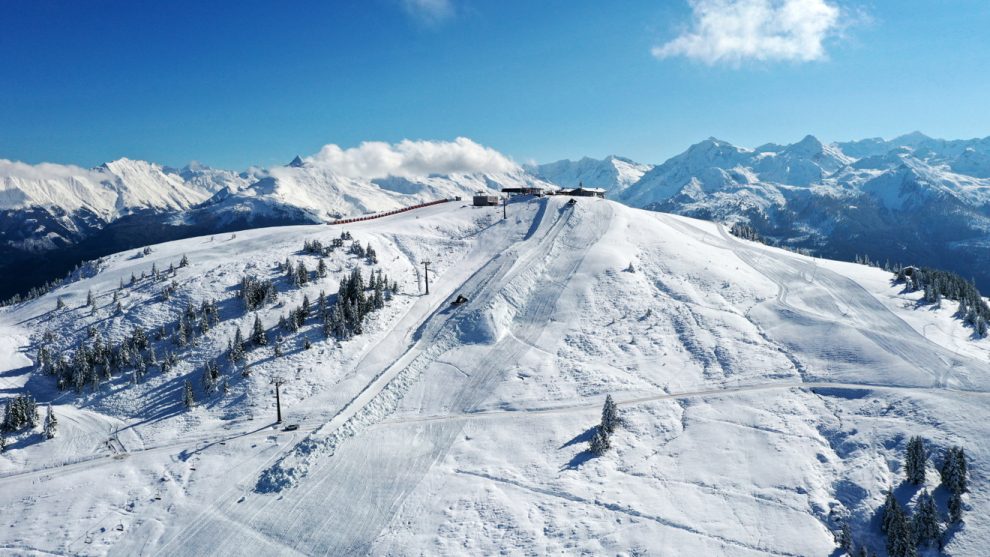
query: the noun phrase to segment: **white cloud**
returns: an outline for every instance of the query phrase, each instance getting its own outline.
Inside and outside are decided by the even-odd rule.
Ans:
[[[483,146],[467,138],[459,137],[454,142],[404,140],[395,144],[380,142],[365,142],[356,147],[344,149],[334,144],[325,145],[317,154],[306,158],[307,163],[315,165],[325,165],[338,174],[351,178],[368,180],[390,176],[398,176],[408,178],[424,177],[433,174],[478,173],[497,173],[514,171],[520,168],[512,160],[491,148]]]
[[[818,60],[826,55],[822,41],[838,31],[841,8],[825,0],[689,0],[693,11],[692,28],[666,44],[652,48],[652,54],[659,58],[683,56],[712,64],[723,62],[735,64],[748,60],[769,61],[779,60],[802,61]]]
[[[401,0],[402,7],[410,14],[428,23],[439,23],[451,17],[454,13],[454,6],[451,0]]]

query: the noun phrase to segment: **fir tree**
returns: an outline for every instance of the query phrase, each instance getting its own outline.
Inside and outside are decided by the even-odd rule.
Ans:
[[[266,334],[259,316],[257,314],[253,325],[252,340],[256,346],[261,346],[267,345],[268,340]]]
[[[59,297],[57,297],[56,305],[56,309],[62,309],[66,307],[66,305],[64,301],[60,295]]]
[[[309,274],[303,261],[299,260],[297,264],[295,271],[295,286],[301,286],[306,285],[309,281]]]
[[[604,431],[601,427],[596,427],[595,433],[592,438],[589,444],[589,450],[596,455],[601,455],[608,451],[611,447],[611,444],[608,433]]]
[[[927,460],[923,439],[916,436],[910,439],[907,445],[905,464],[905,470],[907,477],[907,481],[918,486],[925,483],[925,472]]]
[[[881,531],[886,534],[890,532],[894,521],[899,510],[898,502],[897,502],[893,494],[892,490],[887,490],[881,520]]]
[[[940,471],[941,483],[952,493],[964,493],[968,489],[966,457],[963,448],[958,446],[952,446],[947,452]]]
[[[6,435],[6,433],[2,431],[0,431],[0,454],[5,453],[6,449],[8,443]]]
[[[244,359],[244,340],[240,328],[238,327],[235,332],[235,337],[229,349],[229,357],[232,363],[241,363]]]
[[[610,434],[614,432],[618,423],[618,408],[611,395],[607,395],[602,411],[601,424],[600,426],[606,433]]]
[[[58,424],[57,419],[53,411],[51,404],[48,404],[44,425],[44,436],[48,439],[54,438],[57,432],[57,428]]]
[[[189,261],[187,256],[184,253],[179,263],[179,268],[183,268],[189,265]]]
[[[913,519],[913,526],[916,542],[924,546],[938,544],[941,537],[941,527],[937,508],[934,500],[927,490],[924,490],[917,500],[915,513]]]
[[[94,298],[93,294],[91,289],[87,291],[87,296],[85,305],[88,306],[93,306],[95,305]]]
[[[192,383],[188,380],[185,380],[184,384],[183,393],[183,403],[185,408],[190,409],[195,405],[195,400]]]
[[[317,276],[320,278],[325,278],[327,275],[327,269],[326,264],[323,258],[320,258],[317,268]]]
[[[952,493],[948,501],[949,521],[953,524],[957,524],[962,521],[963,511],[962,497],[961,493]]]
[[[303,349],[308,351],[311,347],[311,343],[308,337],[304,338],[303,345]]]

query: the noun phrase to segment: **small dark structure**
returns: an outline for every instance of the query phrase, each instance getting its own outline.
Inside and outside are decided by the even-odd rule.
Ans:
[[[469,299],[464,296],[460,294],[459,294],[456,299],[452,302],[452,305],[461,305],[467,302],[468,300]]]
[[[481,194],[475,194],[473,197],[473,206],[497,206],[499,202],[499,199],[497,195]]]
[[[541,196],[545,194],[543,188],[537,187],[506,187],[501,190],[504,194],[505,193],[516,195],[530,195]]]

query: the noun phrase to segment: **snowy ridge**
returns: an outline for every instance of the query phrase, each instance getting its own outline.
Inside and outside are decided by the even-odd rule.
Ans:
[[[585,157],[577,161],[563,160],[551,163],[527,166],[529,172],[559,186],[573,188],[582,184],[586,187],[598,187],[606,189],[611,194],[618,194],[636,182],[654,166],[640,163],[625,158],[612,155],[600,160]]]
[[[921,434],[931,454],[926,487],[938,493],[936,465],[947,446],[964,445],[973,471],[963,525],[946,533],[945,555],[979,555],[990,540],[986,438],[990,433],[990,340],[972,338],[949,300],[936,309],[876,268],[811,258],[737,239],[716,223],[628,208],[609,200],[521,199],[500,210],[447,203],[360,223],[280,227],[185,239],[109,256],[95,274],[28,303],[0,310],[0,384],[5,396],[30,391],[60,417],[60,433],[50,440],[25,430],[12,435],[0,461],[0,487],[12,503],[0,544],[11,551],[71,554],[353,554],[636,553],[702,555],[828,555],[843,522],[851,525],[856,542],[880,552],[885,544],[873,517],[890,486],[904,504],[913,505],[922,489],[902,482],[906,439]],[[125,371],[95,389],[59,391],[30,364],[47,330],[56,333],[51,345],[67,355],[94,330],[109,342],[118,342],[136,326],[154,331],[209,298],[217,302],[220,320],[183,350],[171,372],[152,367],[137,383]],[[296,332],[279,327],[279,318],[322,291],[333,301],[341,278],[356,269],[365,276],[375,267],[399,283],[398,294],[368,320],[362,334],[343,340],[327,339],[312,316]],[[287,258],[314,271],[320,258],[301,250],[303,243],[339,238],[343,228],[377,252],[378,265],[339,248],[323,258],[328,275],[296,286],[275,266]],[[598,457],[586,452],[606,393],[619,403],[621,421],[608,452]],[[256,315],[268,333],[269,345],[248,347],[245,361],[229,368],[222,354],[236,327],[250,335]],[[243,276],[274,280],[279,299],[247,312],[236,292]],[[160,283],[144,278],[119,290],[120,280],[177,262],[185,254],[190,264],[176,270],[177,290],[163,300]],[[230,392],[207,393],[202,380],[205,363],[218,357]],[[298,432],[275,425],[271,377],[281,375],[284,424],[298,424]],[[184,381],[192,383],[197,406],[182,407]],[[167,340],[153,340],[160,356],[177,348]],[[425,295],[421,272],[430,260],[430,295]],[[96,310],[84,307],[88,291],[94,294]],[[283,337],[281,356],[274,352],[276,333]]]

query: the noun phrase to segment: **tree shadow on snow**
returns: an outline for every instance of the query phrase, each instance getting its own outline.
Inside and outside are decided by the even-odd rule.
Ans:
[[[562,467],[560,471],[569,470],[576,470],[586,462],[595,456],[592,452],[586,449],[574,455],[571,460]],[[592,426],[565,443],[559,448],[562,449],[576,445],[589,443],[595,433],[597,426]]]
[[[592,426],[586,430],[565,443],[558,449],[561,449],[581,443],[589,443],[597,429],[597,424],[596,426]]]

